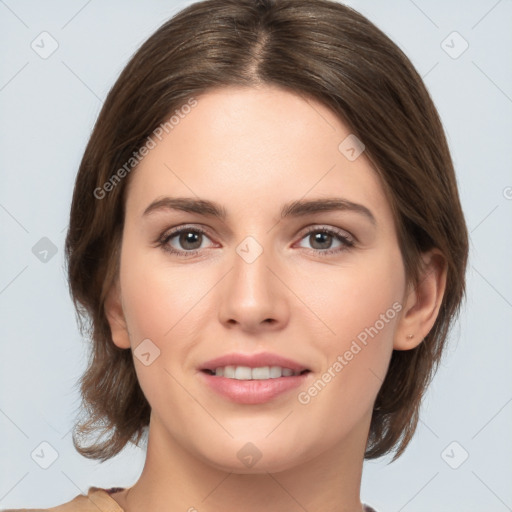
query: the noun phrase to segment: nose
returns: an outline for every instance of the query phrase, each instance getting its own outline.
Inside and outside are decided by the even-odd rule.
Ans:
[[[278,330],[284,328],[289,320],[289,307],[288,298],[290,294],[286,287],[283,273],[278,261],[273,255],[272,251],[253,242],[247,245],[241,244],[233,254],[231,270],[223,281],[223,286],[220,292],[219,320],[228,328],[237,327],[244,331],[253,333],[266,330]]]

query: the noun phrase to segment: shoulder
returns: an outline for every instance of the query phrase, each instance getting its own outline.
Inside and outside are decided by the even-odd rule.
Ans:
[[[90,487],[87,495],[79,495],[70,501],[61,505],[55,507],[44,509],[1,509],[0,512],[98,512],[99,509],[103,512],[123,512],[123,510],[104,488]]]

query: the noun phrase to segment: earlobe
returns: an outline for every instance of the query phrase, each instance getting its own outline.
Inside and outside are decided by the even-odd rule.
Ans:
[[[121,301],[121,295],[118,282],[115,282],[111,287],[106,297],[104,307],[104,311],[109,324],[113,343],[120,348],[126,349],[130,348],[130,341]]]
[[[419,345],[431,330],[437,318],[444,294],[446,286],[447,270],[446,259],[438,249],[433,249],[423,255],[424,266],[420,274],[418,285],[410,285],[404,298],[403,314],[396,328],[393,349],[398,350],[407,350],[412,349]]]

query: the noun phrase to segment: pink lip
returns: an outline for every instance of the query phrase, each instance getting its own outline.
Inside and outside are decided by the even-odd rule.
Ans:
[[[254,354],[233,353],[225,355],[208,361],[201,365],[200,370],[214,370],[219,367],[232,366],[246,366],[252,368],[268,366],[278,366],[291,369],[296,372],[305,370],[309,368],[295,361],[279,356],[279,355],[266,352]]]
[[[238,380],[212,375],[205,372],[199,372],[200,378],[204,379],[206,383],[213,390],[234,402],[242,404],[261,404],[271,400],[283,393],[299,386],[308,378],[310,372],[296,376],[284,377],[262,380]]]
[[[260,380],[239,380],[212,375],[203,370],[209,370],[213,371],[217,368],[228,366],[244,366],[252,368],[268,366],[278,366],[291,369],[295,372],[299,372],[310,369],[293,360],[272,353],[264,352],[255,354],[228,354],[208,361],[201,365],[199,375],[211,389],[234,402],[244,404],[259,404],[267,402],[284,393],[301,385],[308,377],[310,371],[300,375]]]

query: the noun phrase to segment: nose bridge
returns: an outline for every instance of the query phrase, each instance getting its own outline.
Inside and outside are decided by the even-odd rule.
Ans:
[[[286,310],[283,286],[274,274],[278,265],[277,258],[274,257],[274,252],[270,246],[266,246],[253,236],[247,236],[236,246],[232,261],[232,269],[226,282],[220,309],[220,314],[223,321],[236,322],[242,325],[254,327],[263,322],[270,320],[274,323],[283,321]],[[271,237],[265,239],[268,245]]]
[[[233,290],[245,304],[257,303],[257,301],[264,300],[267,295],[272,295],[268,287],[272,287],[271,279],[272,275],[268,268],[272,263],[272,251],[268,243],[268,238],[264,247],[263,245],[264,241],[260,242],[253,236],[249,235],[244,238],[235,249],[236,255],[233,262],[234,269],[233,282],[234,288]]]

